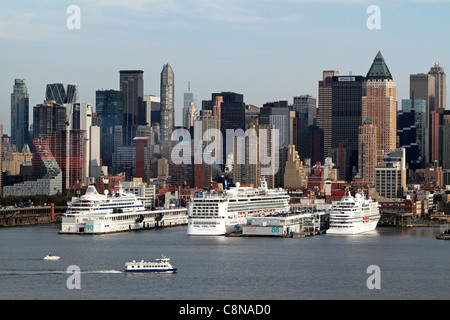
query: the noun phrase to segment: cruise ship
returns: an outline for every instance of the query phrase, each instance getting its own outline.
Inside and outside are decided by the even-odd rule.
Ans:
[[[248,218],[256,214],[262,215],[277,212],[289,212],[289,207],[290,197],[286,191],[282,189],[268,189],[267,182],[263,179],[259,188],[247,187],[241,187],[239,183],[235,183],[235,187],[225,188],[217,191],[199,192],[192,197],[188,205],[188,219],[187,234],[195,236],[205,235],[208,236],[218,236],[235,231],[239,230],[242,225],[246,223]]]
[[[155,210],[149,210],[144,207],[144,199],[125,192],[120,188],[119,191],[109,195],[106,189],[104,194],[99,194],[94,186],[89,186],[85,194],[71,202],[69,201],[67,210],[62,218],[60,234],[100,234],[136,230],[150,228],[158,226],[177,224],[187,224],[187,208],[167,208]]]
[[[334,201],[330,210],[329,221],[329,229],[325,232],[328,234],[342,234],[346,235],[357,234],[375,230],[375,229],[380,218],[379,208],[379,204],[370,198],[366,199],[363,193],[356,193],[354,197],[347,191],[340,201],[335,202]]]

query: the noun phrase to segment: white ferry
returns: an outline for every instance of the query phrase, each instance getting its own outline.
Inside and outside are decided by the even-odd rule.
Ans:
[[[379,204],[370,198],[366,199],[363,194],[356,193],[354,197],[347,191],[340,201],[333,202],[330,212],[330,224],[329,229],[325,232],[328,234],[342,234],[346,235],[351,234],[357,234],[375,230],[375,229],[380,218],[379,208]]]
[[[187,224],[187,208],[167,208],[155,210],[148,210],[144,207],[144,203],[143,199],[131,194],[126,193],[121,190],[109,196],[107,191],[103,194],[99,194],[94,186],[89,186],[84,195],[74,201],[68,203],[68,208],[62,219],[60,234],[99,234],[152,228],[156,226],[163,226],[180,224]]]
[[[260,188],[244,187],[240,187],[240,183],[236,183],[235,186],[217,193],[212,191],[196,193],[190,200],[188,207],[188,218],[187,235],[201,235],[218,236],[238,230],[242,225],[246,224],[248,218],[257,214],[261,215],[279,212],[289,212],[289,207],[290,197],[286,191],[282,189],[268,189],[266,180],[262,180]]]
[[[162,255],[161,258],[151,262],[145,262],[143,259],[139,262],[134,261],[125,263],[125,272],[144,272],[167,273],[173,273],[177,272],[177,268],[169,262],[170,259]]]

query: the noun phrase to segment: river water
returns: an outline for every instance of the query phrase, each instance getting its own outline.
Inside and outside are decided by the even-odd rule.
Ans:
[[[186,227],[181,227],[94,236],[59,235],[59,224],[42,225],[0,229],[0,300],[38,299],[89,300],[251,300],[386,299],[392,300],[415,299],[448,299],[450,289],[450,241],[436,240],[439,228],[380,228],[368,234],[352,236],[320,235],[303,238],[293,238],[194,237],[186,235]],[[152,260],[162,255],[167,255],[178,268],[177,274],[130,274],[123,272],[124,263],[133,260]],[[46,261],[42,259],[48,252],[61,257],[59,261]],[[71,273],[71,266],[79,267],[80,274]],[[376,266],[377,272],[368,270],[369,266]],[[369,289],[368,282],[378,285]]]

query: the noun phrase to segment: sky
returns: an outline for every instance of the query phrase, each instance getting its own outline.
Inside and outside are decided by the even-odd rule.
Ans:
[[[144,70],[144,94],[160,96],[160,73],[165,63],[170,63],[175,73],[175,124],[180,126],[184,94],[189,89],[197,94],[198,103],[210,99],[213,92],[231,91],[243,94],[245,103],[261,107],[266,102],[285,100],[292,104],[294,96],[308,94],[316,98],[323,70],[338,70],[341,75],[366,75],[378,51],[382,53],[397,85],[397,102],[409,98],[409,75],[417,73],[427,73],[436,61],[448,72],[450,68],[450,0],[384,1],[343,0],[113,0],[107,1],[67,0],[0,0],[0,120],[5,134],[10,134],[10,114],[11,96],[15,79],[25,79],[30,97],[30,125],[33,107],[45,100],[45,87],[49,83],[79,84],[79,102],[87,102],[95,106],[95,90],[119,89],[119,70]],[[67,10],[72,4],[79,7],[79,19],[73,20],[73,11]],[[368,22],[379,22],[380,29],[369,29]],[[379,17],[367,8],[376,4],[379,9]],[[68,19],[70,25],[79,20],[79,28],[68,28]]]

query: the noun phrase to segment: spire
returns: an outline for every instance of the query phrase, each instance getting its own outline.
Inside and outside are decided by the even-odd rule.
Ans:
[[[387,79],[391,80],[393,79],[391,74],[380,51],[378,51],[373,63],[369,70],[366,77],[369,79]]]
[[[368,117],[364,122],[364,124],[365,124],[369,125],[373,123],[371,121]]]

